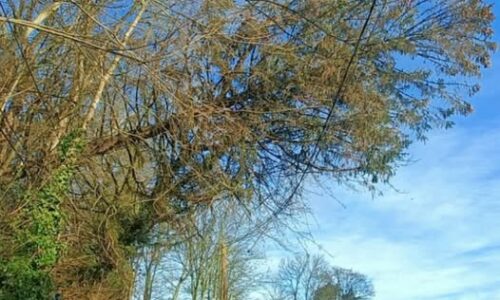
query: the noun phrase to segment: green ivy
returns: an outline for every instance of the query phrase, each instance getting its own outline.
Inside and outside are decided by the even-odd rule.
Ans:
[[[85,145],[84,141],[81,137],[81,132],[75,131],[63,137],[59,144],[58,149],[59,166],[45,185],[36,192],[27,192],[24,196],[27,204],[23,210],[22,221],[28,221],[29,225],[19,230],[17,237],[20,246],[19,255],[9,262],[1,262],[0,275],[0,299],[48,299],[52,297],[54,288],[49,273],[56,263],[65,245],[58,239],[62,228],[63,215],[60,207],[63,200],[71,188],[71,179],[74,174],[78,157]]]
[[[29,300],[50,299],[53,295],[53,285],[47,273],[34,269],[30,260],[23,256],[24,257],[15,257],[14,259],[7,261],[0,261],[0,300],[16,300],[18,299]]]

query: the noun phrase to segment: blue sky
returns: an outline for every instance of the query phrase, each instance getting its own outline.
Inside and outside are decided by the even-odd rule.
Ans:
[[[376,299],[391,300],[495,300],[500,298],[500,104],[496,97],[500,94],[500,54],[496,53],[493,60],[493,67],[485,72],[481,80],[482,91],[472,99],[475,109],[474,114],[466,118],[457,118],[455,127],[450,130],[432,132],[427,143],[416,143],[410,148],[410,153],[415,162],[400,169],[392,182],[397,191],[386,189],[383,196],[372,197],[370,193],[361,191],[333,190],[336,199],[316,189],[307,193],[315,218],[311,223],[311,230],[321,249],[313,245],[310,250],[331,254],[330,260],[333,264],[354,269],[371,277],[377,292]],[[495,22],[496,42],[500,41],[500,20]],[[500,6],[495,7],[495,14],[500,17]],[[346,206],[338,205],[339,200]]]

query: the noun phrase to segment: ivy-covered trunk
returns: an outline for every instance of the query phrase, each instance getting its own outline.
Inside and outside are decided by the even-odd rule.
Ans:
[[[58,292],[50,273],[55,266],[65,247],[59,236],[64,232],[64,214],[61,208],[61,204],[66,198],[71,188],[71,183],[78,160],[85,145],[81,132],[75,131],[62,139],[57,152],[57,158],[54,164],[56,168],[42,181],[41,188],[33,187],[19,194],[24,204],[21,208],[18,217],[15,235],[15,241],[16,253],[11,260],[2,262],[0,269],[0,282],[2,286],[0,290],[0,299],[46,299],[53,298]]]

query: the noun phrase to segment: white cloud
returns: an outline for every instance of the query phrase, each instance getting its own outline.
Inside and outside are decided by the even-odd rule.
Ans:
[[[347,206],[346,210],[327,197],[311,196],[311,202],[316,215],[318,227],[313,229],[317,238],[326,250],[334,255],[332,262],[341,266],[355,269],[372,277],[377,291],[377,299],[391,300],[408,299],[450,300],[455,299],[500,299],[500,284],[497,277],[500,267],[500,177],[500,125],[491,124],[488,128],[457,129],[432,137],[427,145],[416,145],[411,152],[421,160],[412,165],[403,168],[394,181],[394,185],[405,192],[385,191],[384,196],[373,199],[367,194],[359,194],[347,191],[340,191],[336,194]]]

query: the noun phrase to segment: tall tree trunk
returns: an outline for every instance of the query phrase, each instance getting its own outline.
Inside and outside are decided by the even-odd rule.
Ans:
[[[228,264],[227,251],[227,247],[226,243],[224,239],[222,239],[220,247],[220,283],[219,287],[220,287],[219,295],[220,295],[219,299],[222,300],[228,300]]]

